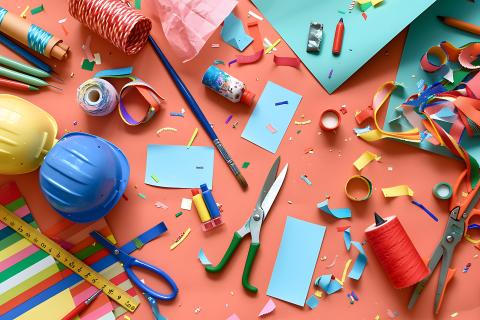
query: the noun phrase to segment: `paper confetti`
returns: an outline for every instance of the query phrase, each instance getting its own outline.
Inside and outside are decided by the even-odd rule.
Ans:
[[[276,106],[284,105],[288,105],[288,101],[285,100],[285,101],[276,102],[275,105]]]
[[[143,199],[146,199],[147,198],[145,194],[141,193],[137,193],[137,195]]]
[[[348,259],[346,262],[342,275],[341,284],[343,285],[344,281],[345,282],[347,275],[348,270],[352,262],[352,259]]]
[[[274,48],[281,42],[281,39],[277,39],[273,44],[266,49],[264,53],[266,54],[270,53],[273,49]]]
[[[179,131],[175,128],[169,127],[165,127],[163,128],[159,128],[161,129],[157,130],[156,134],[158,135],[163,132],[168,131],[172,132],[176,132]]]
[[[235,61],[240,64],[250,64],[254,63],[258,61],[262,58],[264,50],[261,50],[251,55],[238,55]]]
[[[306,175],[303,175],[299,177],[306,183],[308,184],[306,185],[312,185],[312,183],[308,178]]]
[[[184,117],[184,114],[180,112],[170,112],[170,116],[183,117]]]
[[[271,299],[269,299],[258,315],[258,317],[261,317],[266,315],[274,311],[276,307],[276,306],[273,300]]]
[[[379,156],[374,153],[369,151],[365,151],[353,164],[358,171],[360,171],[372,161],[375,160],[375,161],[379,161],[381,158],[381,156]]]
[[[88,35],[85,41],[85,43],[83,43],[81,47],[83,51],[84,55],[85,58],[90,62],[94,62],[95,60],[95,59],[91,51],[90,44],[91,46],[91,39],[92,39],[91,35]]]
[[[270,124],[269,123],[266,127],[272,134],[276,133],[278,131]]]
[[[331,209],[328,205],[328,199],[325,200],[317,204],[317,208],[326,213],[338,219],[343,219],[352,217],[351,216],[351,210],[348,208]]]
[[[369,125],[363,128],[354,128],[353,130],[354,132],[357,136],[366,132],[368,132],[372,130],[370,126]]]
[[[328,275],[323,275],[319,277],[315,280],[315,286],[319,287],[325,291],[325,293],[329,295],[334,293],[342,289],[344,287],[331,275],[333,274],[326,274]]]
[[[330,69],[328,76],[328,79],[332,79],[331,78],[333,74],[333,69]]]
[[[294,121],[294,124],[297,125],[306,125],[311,123],[313,121],[309,120],[304,120],[306,121]]]
[[[142,9],[141,8],[141,0],[135,0],[135,8],[138,10]]]
[[[249,167],[250,163],[251,162],[245,162],[242,164],[242,168],[246,169],[247,168]]]
[[[299,69],[298,68],[300,67],[300,61],[298,57],[282,57],[274,55],[274,59],[273,60],[276,66],[288,66]]]
[[[96,53],[93,55],[94,57],[95,64],[100,65],[102,64],[101,56],[100,53]]]
[[[181,209],[186,210],[191,210],[192,206],[192,199],[186,198],[182,198],[181,203]]]
[[[88,59],[84,59],[82,63],[81,68],[88,71],[92,71],[95,65],[95,62],[93,61],[90,62]]]
[[[319,302],[316,296],[315,295],[311,295],[307,300],[306,303],[308,307],[312,310],[316,308],[318,306]]]
[[[178,236],[176,240],[174,242],[170,247],[170,250],[172,250],[174,249],[187,238],[191,231],[191,228],[188,228],[188,229]]]
[[[225,123],[226,124],[228,124],[231,120],[233,117],[233,115],[229,115],[226,120]]]
[[[154,175],[151,175],[151,177],[155,182],[159,183],[159,179]]]
[[[420,208],[431,217],[434,221],[438,222],[439,220],[435,215],[422,204],[414,200],[412,200],[411,203],[419,207]]]
[[[197,128],[195,128],[193,133],[189,141],[188,140],[187,149],[189,149],[192,145],[192,144],[196,137],[198,133],[199,129]]]
[[[182,214],[183,216],[183,212],[181,211],[175,214],[176,219],[177,218],[181,216]]]
[[[385,198],[391,197],[406,196],[412,196],[414,195],[414,191],[407,185],[400,185],[396,186],[387,188],[382,188],[382,191]]]
[[[43,11],[44,11],[44,6],[42,3],[41,5],[32,9],[30,10],[32,11],[30,11],[32,15],[38,14],[39,13]]]
[[[203,266],[207,266],[212,265],[212,264],[206,256],[206,255],[202,248],[201,248],[198,255],[198,258]]]
[[[350,228],[344,231],[344,240],[347,251],[351,251],[350,250],[352,244],[359,252],[356,259],[354,264],[348,276],[350,278],[355,280],[359,280],[362,275],[367,263],[367,258],[364,250],[362,246],[359,242],[351,240]]]
[[[250,10],[249,12],[248,10],[248,15],[257,19],[261,21],[265,20],[263,19],[264,18],[260,16]]]
[[[31,7],[27,5],[23,11],[21,12],[19,16],[24,19],[26,19],[26,15],[30,8]]]
[[[155,202],[155,207],[163,209],[168,209],[168,206],[165,204],[159,201]]]

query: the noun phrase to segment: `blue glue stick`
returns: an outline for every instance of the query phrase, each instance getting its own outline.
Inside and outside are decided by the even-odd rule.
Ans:
[[[208,188],[206,184],[202,184],[200,187],[202,191],[202,193],[203,199],[206,205],[212,219],[214,219],[220,216],[220,212],[218,208],[211,192]]]

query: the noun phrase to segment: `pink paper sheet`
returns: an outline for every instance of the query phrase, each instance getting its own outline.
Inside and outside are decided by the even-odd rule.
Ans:
[[[237,0],[154,0],[165,36],[176,54],[183,62],[187,62],[195,57],[215,30],[231,12],[237,4]]]

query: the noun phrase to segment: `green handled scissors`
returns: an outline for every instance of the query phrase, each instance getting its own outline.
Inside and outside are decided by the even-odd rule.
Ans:
[[[288,168],[288,164],[286,164],[280,173],[277,178],[277,172],[281,161],[279,156],[274,163],[267,177],[253,212],[245,224],[238,230],[234,233],[233,238],[225,254],[220,262],[217,266],[205,266],[206,271],[211,272],[217,272],[221,271],[230,259],[242,240],[247,234],[251,233],[251,242],[242,277],[242,285],[247,290],[255,293],[259,290],[249,283],[249,277],[253,262],[260,245],[260,233],[263,222],[267,216],[284,182]]]

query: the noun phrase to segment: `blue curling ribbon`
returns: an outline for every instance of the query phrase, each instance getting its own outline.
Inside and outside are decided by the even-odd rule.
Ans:
[[[28,47],[29,47],[35,51],[42,54],[45,54],[45,50],[48,43],[53,36],[53,35],[39,27],[33,24],[32,24],[29,29],[27,37],[28,43]]]
[[[5,16],[8,12],[7,10],[1,7],[0,8],[0,24],[1,24]]]

